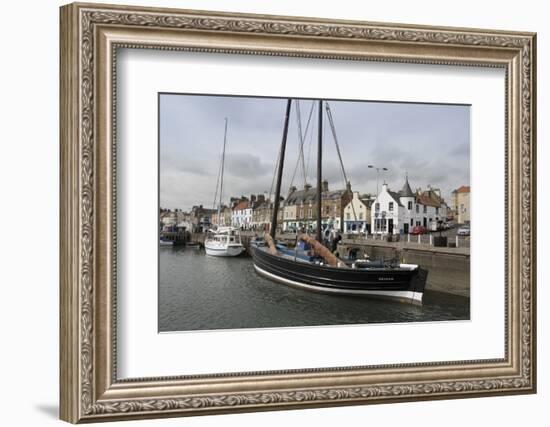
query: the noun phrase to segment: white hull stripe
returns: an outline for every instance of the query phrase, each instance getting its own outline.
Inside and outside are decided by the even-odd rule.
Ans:
[[[255,264],[254,267],[258,273],[273,280],[284,283],[288,285],[314,290],[319,292],[340,294],[359,295],[368,295],[399,299],[404,300],[410,300],[422,303],[423,293],[410,291],[399,291],[367,290],[354,290],[330,288],[302,283],[277,276],[262,269]]]
[[[206,254],[212,256],[237,256],[241,254],[244,250],[244,248],[229,248],[221,249],[205,248]]]

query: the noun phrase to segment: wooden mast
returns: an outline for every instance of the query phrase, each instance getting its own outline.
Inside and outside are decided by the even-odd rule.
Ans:
[[[289,123],[289,119],[291,107],[291,99],[288,99],[287,104],[284,125],[283,136],[281,144],[280,154],[279,159],[278,172],[276,184],[275,196],[271,226],[270,233],[271,238],[274,240],[276,231],[277,223],[277,218],[278,214],[281,185],[283,170],[285,151],[288,131]]]
[[[316,197],[317,205],[317,230],[316,237],[317,241],[322,243],[321,223],[322,221],[322,131],[323,133],[322,124],[322,118],[323,114],[322,107],[323,101],[319,99],[318,124],[318,142],[317,165],[317,193]]]

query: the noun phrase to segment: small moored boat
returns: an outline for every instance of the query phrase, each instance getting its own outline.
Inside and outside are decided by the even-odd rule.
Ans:
[[[204,242],[205,251],[207,255],[226,257],[232,257],[237,256],[244,252],[245,248],[242,244],[240,234],[237,228],[229,226],[219,226],[222,222],[221,213],[223,189],[224,170],[226,145],[227,141],[227,130],[228,122],[226,117],[225,122],[224,138],[222,154],[220,166],[219,179],[219,187],[216,188],[216,193],[214,197],[214,204],[216,203],[216,199],[219,191],[219,199],[217,209],[217,220],[218,228],[210,231]]]
[[[242,244],[239,231],[234,227],[221,227],[216,230],[211,232],[211,233],[207,238],[204,245],[206,254],[213,256],[230,257],[237,256],[244,252],[245,248]]]
[[[174,241],[166,239],[165,239],[161,237],[159,240],[159,246],[163,247],[168,246],[174,246]]]

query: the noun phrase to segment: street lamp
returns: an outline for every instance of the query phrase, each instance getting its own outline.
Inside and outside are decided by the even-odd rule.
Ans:
[[[380,170],[384,171],[388,171],[388,168],[384,167],[377,167],[373,165],[368,165],[368,168],[371,168],[376,169],[377,173],[377,182],[376,197],[378,196],[379,178],[379,174]]]

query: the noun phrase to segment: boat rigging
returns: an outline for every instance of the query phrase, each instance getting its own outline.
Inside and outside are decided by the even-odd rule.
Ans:
[[[318,100],[318,113],[316,215],[316,238],[303,233],[297,237],[297,243],[294,248],[290,248],[276,240],[276,232],[282,179],[292,99],[287,100],[282,139],[277,166],[277,177],[270,232],[262,238],[255,239],[251,244],[250,250],[256,272],[270,279],[284,284],[327,293],[360,295],[392,298],[409,302],[421,303],[426,281],[427,272],[420,269],[418,265],[401,263],[390,261],[372,261],[367,258],[359,260],[340,259],[326,248],[322,243],[322,171],[323,149],[323,100]],[[326,102],[326,112],[335,142],[344,178],[348,183],[330,109]],[[300,137],[301,151],[304,138]]]

